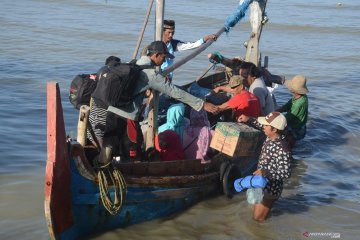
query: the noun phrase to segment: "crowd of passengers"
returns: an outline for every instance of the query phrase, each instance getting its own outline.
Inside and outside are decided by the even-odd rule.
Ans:
[[[308,104],[306,78],[300,74],[287,81],[283,76],[274,75],[264,68],[259,68],[251,62],[247,62],[240,58],[227,58],[218,53],[212,53],[207,56],[211,62],[222,64],[228,80],[227,84],[213,89],[210,95],[204,96],[190,93],[175,85],[173,79],[173,74],[165,77],[153,68],[144,69],[136,80],[135,93],[136,98],[129,104],[122,108],[111,107],[104,109],[92,98],[89,120],[94,135],[88,134],[89,141],[99,143],[101,149],[111,148],[113,157],[120,157],[120,161],[167,161],[189,159],[199,159],[203,163],[209,162],[212,151],[209,147],[214,130],[208,118],[226,121],[241,122],[263,131],[266,137],[260,155],[257,170],[252,174],[266,177],[270,180],[260,197],[249,189],[248,196],[255,203],[254,218],[258,220],[264,220],[267,216],[275,201],[280,197],[283,187],[283,180],[290,176],[291,150],[297,141],[305,137],[308,112]],[[195,45],[172,39],[175,27],[175,22],[170,20],[164,20],[164,37],[167,41],[155,41],[146,47],[141,57],[136,63],[142,65],[160,66],[165,63],[167,68],[173,63],[174,51],[190,49],[199,46],[210,39],[216,40],[216,36],[209,35],[197,41]],[[141,122],[147,118],[149,99],[152,89],[177,100],[167,108],[166,119],[159,127],[155,139],[154,147],[145,151],[144,137],[146,133],[146,127],[141,126]],[[284,106],[278,107],[271,89],[272,85],[277,83],[284,84],[293,95]],[[226,92],[229,97],[224,101],[216,104],[208,100],[221,92]],[[114,61],[120,61],[115,57],[110,57],[106,62],[107,66]]]

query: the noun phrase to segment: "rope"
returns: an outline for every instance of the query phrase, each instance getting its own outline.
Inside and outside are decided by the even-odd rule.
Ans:
[[[110,214],[115,215],[122,209],[123,203],[125,199],[127,188],[125,180],[123,176],[119,170],[115,168],[111,171],[109,168],[110,163],[103,166],[99,167],[98,177],[99,183],[99,189],[101,198],[103,205],[107,210]],[[106,175],[110,177],[112,185],[114,186],[114,200],[111,199],[109,191],[109,184]]]
[[[145,16],[142,29],[139,36],[136,47],[135,48],[132,58],[132,59],[136,59],[140,45],[142,41],[144,33],[145,30],[148,22],[149,16],[150,15],[153,3],[153,0],[150,0],[149,3],[148,10]]]

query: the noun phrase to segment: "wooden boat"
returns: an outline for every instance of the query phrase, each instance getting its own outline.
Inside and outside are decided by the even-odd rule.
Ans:
[[[165,162],[135,162],[114,164],[112,168],[120,172],[125,180],[125,184],[121,190],[120,198],[121,208],[117,213],[111,214],[104,206],[102,202],[102,193],[99,189],[100,178],[97,174],[98,169],[94,168],[83,154],[92,149],[82,147],[77,142],[70,139],[66,136],[59,86],[56,82],[49,82],[47,86],[47,143],[48,155],[45,178],[45,215],[49,232],[51,239],[77,239],[85,236],[151,220],[170,216],[191,206],[202,200],[220,195],[224,193],[231,197],[234,179],[251,174],[257,163],[257,151],[251,156],[232,159],[221,153],[214,156],[209,163],[201,164],[201,160],[184,160]],[[224,80],[222,72],[199,81],[199,86],[212,88],[216,84],[221,84]],[[109,194],[112,198],[115,193],[115,186],[109,186]],[[258,61],[258,51],[250,54]],[[259,34],[254,41],[258,42]]]
[[[165,162],[137,162],[116,164],[115,168],[121,171],[126,183],[126,192],[121,210],[117,215],[110,214],[104,207],[101,200],[97,176],[94,169],[86,159],[75,155],[73,149],[82,149],[78,143],[66,138],[60,93],[58,84],[50,81],[47,86],[47,124],[48,158],[46,167],[45,186],[45,214],[50,235],[52,239],[75,239],[93,233],[101,232],[150,220],[169,216],[193,205],[201,200],[222,194],[222,183],[220,179],[220,164],[227,159],[225,155],[219,154],[213,158],[210,163],[202,164],[200,160],[184,160]],[[248,175],[256,164],[256,158],[252,157],[236,159],[242,173],[237,173],[236,177]]]

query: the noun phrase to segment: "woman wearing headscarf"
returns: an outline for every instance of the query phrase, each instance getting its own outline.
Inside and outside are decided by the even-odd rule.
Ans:
[[[160,151],[159,152],[161,162],[162,161],[184,160],[184,155],[181,143],[180,144],[180,139],[178,135],[175,131],[171,130],[164,130],[166,131],[162,132],[155,136],[155,144],[156,150]]]
[[[187,125],[184,130],[183,140],[183,144],[184,154],[186,159],[200,159],[205,163],[208,159],[207,154],[212,136],[210,124],[206,112],[202,110],[198,112],[191,110],[190,115],[190,124]]]
[[[180,138],[180,143],[184,142],[183,141],[183,134],[185,126],[187,125],[187,121],[186,121],[184,116],[185,112],[185,105],[181,103],[177,103],[179,104],[174,104],[170,106],[167,112],[167,119],[166,123],[165,123],[158,128],[158,133],[164,132],[166,130],[171,130],[176,132]]]

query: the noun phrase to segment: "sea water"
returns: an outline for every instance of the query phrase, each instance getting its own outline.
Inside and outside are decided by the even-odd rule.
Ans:
[[[360,166],[360,115],[359,111],[360,51],[360,2],[356,0],[337,1],[321,0],[312,1],[270,0],[267,7],[268,22],[263,29],[260,45],[262,56],[269,56],[269,70],[275,74],[284,74],[288,79],[299,73],[308,77],[309,105],[308,133],[305,139],[299,142],[295,150],[292,176],[287,182],[281,198],[275,205],[270,218],[264,223],[258,223],[252,220],[251,211],[243,192],[231,199],[222,196],[202,202],[180,214],[91,237],[91,239],[310,239],[327,239],[333,236],[343,239],[358,239],[359,234],[360,198]],[[56,81],[60,83],[67,133],[75,137],[78,113],[68,101],[68,91],[71,80],[76,74],[96,72],[103,64],[107,56],[116,55],[126,61],[131,60],[147,9],[148,1],[92,0],[2,0],[0,6],[0,196],[0,239],[49,239],[44,214],[44,196],[43,189],[46,158],[46,81]],[[168,0],[165,5],[165,18],[177,20],[175,37],[185,41],[197,40],[205,35],[217,32],[239,3],[235,0],[197,1],[184,0],[180,1]],[[250,37],[250,27],[247,17],[227,34],[222,35],[211,47],[175,72],[174,82],[181,85],[194,80],[208,67],[207,53],[218,51],[227,57],[244,56],[245,52],[243,44]],[[152,12],[141,48],[153,40],[154,24],[154,14]],[[292,97],[286,87],[280,86],[275,92],[278,102],[282,104]],[[180,59],[190,52],[176,53],[176,59]]]

